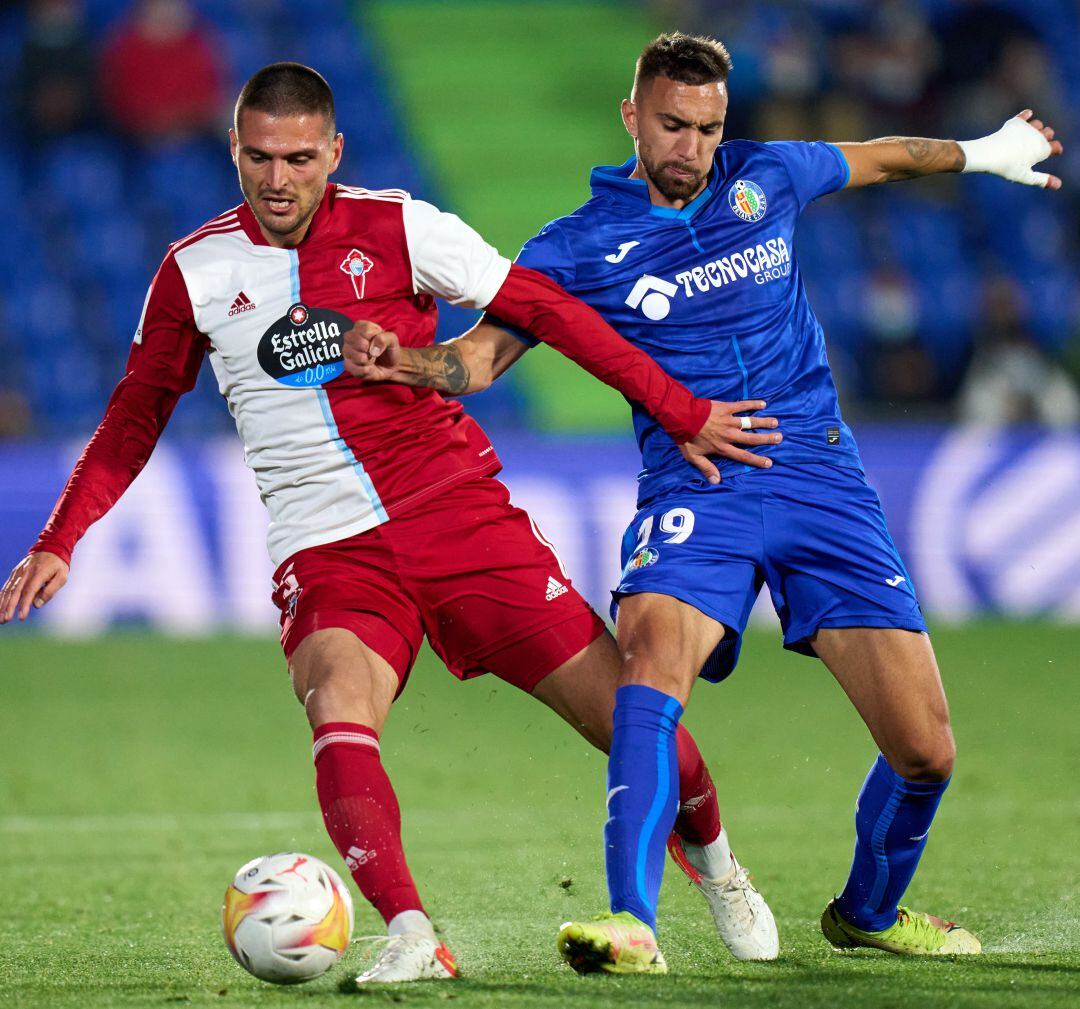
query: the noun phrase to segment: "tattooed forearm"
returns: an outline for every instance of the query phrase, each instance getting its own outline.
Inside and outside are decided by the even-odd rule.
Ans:
[[[849,186],[860,187],[942,173],[962,171],[965,165],[965,155],[956,141],[909,137],[887,137],[866,142],[838,145],[850,168]]]
[[[921,138],[906,138],[904,142],[905,148],[913,163],[921,169],[920,175],[944,171],[959,172],[964,166],[965,158],[962,150],[956,142],[951,140],[933,140]]]
[[[470,372],[461,355],[459,348],[451,344],[402,349],[401,379],[409,384],[431,388],[454,395],[462,395],[469,391]]]
[[[946,172],[958,172],[963,169],[965,160],[963,152],[956,141],[919,138],[891,137],[871,142],[875,146],[879,145],[880,168],[884,181],[902,180]]]

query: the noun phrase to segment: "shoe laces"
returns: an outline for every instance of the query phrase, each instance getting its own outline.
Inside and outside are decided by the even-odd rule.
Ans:
[[[393,935],[381,935],[359,936],[355,938],[355,942],[361,944],[368,956],[373,955],[378,947],[383,947],[376,957],[368,972],[389,964],[411,951],[420,942],[429,938],[419,932],[404,932]]]
[[[754,892],[750,872],[744,867],[738,865],[730,878],[712,884],[713,888],[720,896],[736,916],[742,926],[749,928],[753,926],[756,920],[756,914],[747,896],[747,892]]]
[[[927,920],[925,916],[917,912],[913,912],[907,907],[900,905],[897,912],[897,924],[902,926],[914,933],[920,943],[930,944],[934,941],[940,941],[942,934],[942,930]]]

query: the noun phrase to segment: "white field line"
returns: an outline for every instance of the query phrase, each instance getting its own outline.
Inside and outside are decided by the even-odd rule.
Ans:
[[[24,834],[59,831],[80,833],[146,831],[179,831],[193,829],[232,831],[282,830],[296,828],[323,827],[318,809],[307,811],[290,811],[146,814],[133,813],[86,815],[48,814],[0,816],[0,834]],[[1028,808],[1028,803],[998,798],[984,801],[956,803],[958,815],[999,819],[1010,814],[1018,815]],[[741,805],[732,816],[747,825],[768,823],[787,819],[793,812],[788,806]],[[444,823],[447,816],[440,810],[420,806],[404,812],[410,824]],[[1054,809],[1055,815],[1078,815],[1080,804],[1064,798]],[[517,815],[511,810],[504,812],[504,820],[511,821],[531,815],[524,809]],[[837,826],[847,829],[849,817],[845,810]]]
[[[122,814],[78,815],[51,814],[0,816],[0,833],[14,834],[59,831],[90,833],[116,831],[180,831],[194,828],[239,831],[283,829],[321,825],[317,811],[304,812],[258,812],[159,814],[126,813]]]

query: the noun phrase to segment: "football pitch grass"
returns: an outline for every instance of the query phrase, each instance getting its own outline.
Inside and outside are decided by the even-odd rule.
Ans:
[[[323,832],[314,797],[309,736],[274,641],[227,638],[198,642],[120,635],[87,644],[3,633],[0,641],[0,846],[4,902],[0,923],[0,1006],[344,1005],[349,997],[379,1004],[515,1007],[612,1006],[1075,1006],[1080,980],[1077,901],[1078,628],[989,623],[935,634],[951,700],[961,757],[909,900],[914,907],[953,916],[981,936],[987,955],[969,960],[911,961],[872,952],[837,954],[821,938],[816,922],[826,900],[842,885],[851,850],[853,798],[874,753],[855,714],[819,664],[782,652],[773,634],[752,634],[736,676],[722,687],[698,686],[687,719],[714,771],[733,844],[777,913],[783,953],[774,964],[736,964],[719,945],[703,902],[669,862],[661,903],[661,940],[672,974],[659,978],[577,977],[556,958],[554,936],[560,922],[605,908],[601,857],[604,760],[540,705],[489,677],[458,685],[426,652],[384,732],[384,758],[399,791],[411,864],[430,911],[458,957],[461,981],[418,983],[345,996],[337,986],[365,965],[361,941],[330,974],[299,988],[277,988],[252,979],[232,962],[220,938],[217,916],[224,888],[242,861],[271,851],[301,849],[340,865]],[[359,898],[356,935],[380,932],[381,922]]]

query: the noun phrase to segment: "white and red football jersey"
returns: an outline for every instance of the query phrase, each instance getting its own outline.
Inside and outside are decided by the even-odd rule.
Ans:
[[[216,218],[171,247],[148,293],[128,369],[147,384],[189,387],[206,350],[245,447],[245,455],[270,514],[268,548],[275,566],[300,549],[346,538],[380,524],[401,509],[463,479],[496,472],[501,466],[484,432],[459,406],[430,389],[362,382],[343,373],[342,338],[355,320],[371,320],[396,333],[405,347],[432,343],[436,327],[435,295],[463,305],[485,308],[505,281],[511,264],[458,218],[396,190],[373,191],[331,184],[304,240],[291,250],[268,245],[247,203]]]
[[[275,566],[298,550],[354,536],[461,481],[497,472],[501,466],[484,432],[456,404],[425,388],[363,383],[343,372],[342,338],[355,320],[370,320],[396,332],[404,346],[430,345],[435,335],[437,295],[464,306],[489,307],[495,318],[534,334],[653,415],[678,445],[695,439],[711,417],[711,405],[668,376],[647,354],[624,341],[597,313],[539,272],[511,264],[458,219],[395,189],[377,192],[330,184],[303,240],[292,250],[269,246],[246,202],[172,245],[149,290],[124,375],[32,551],[51,551],[66,562],[86,529],[108,511],[145,465],[180,395],[193,387],[207,351],[237,426],[271,518],[268,547]]]

